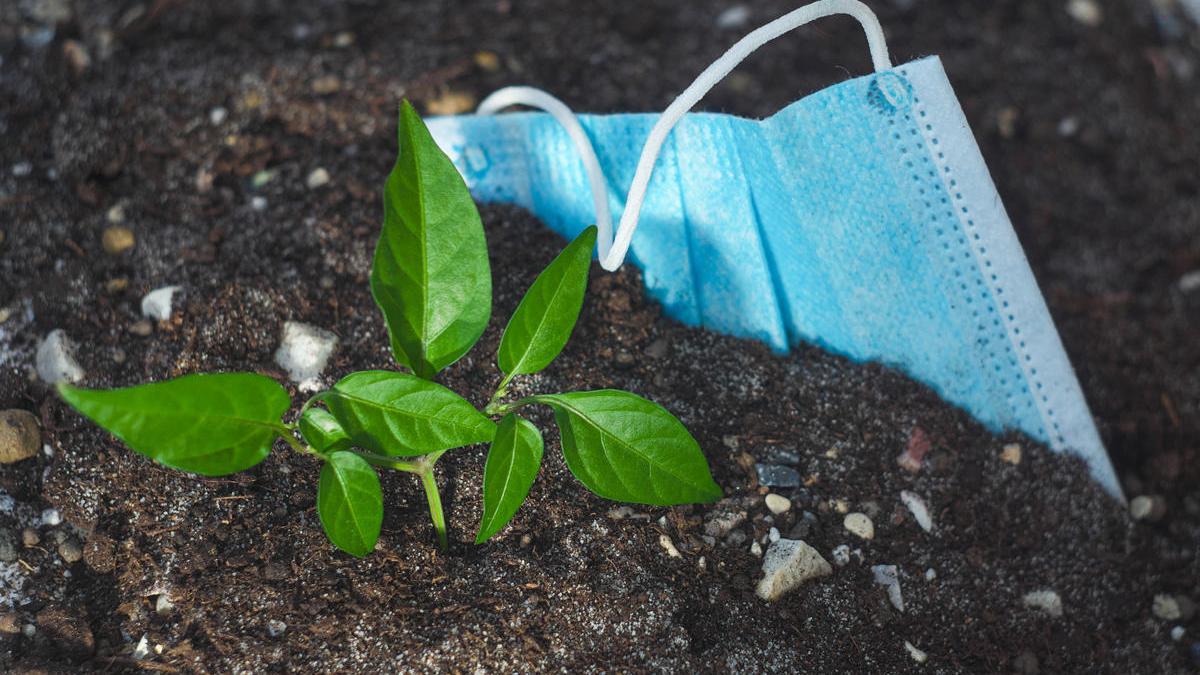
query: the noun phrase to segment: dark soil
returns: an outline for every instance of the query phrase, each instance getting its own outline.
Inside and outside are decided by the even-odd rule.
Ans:
[[[18,558],[0,563],[0,629],[32,627],[32,634],[0,632],[0,669],[19,671],[444,671],[1183,672],[1195,667],[1197,620],[1163,621],[1150,612],[1157,593],[1200,599],[1200,339],[1200,293],[1178,282],[1200,266],[1198,30],[1177,14],[1152,15],[1150,1],[1111,2],[1099,27],[1081,25],[1056,3],[1008,0],[876,3],[898,61],[933,52],[942,56],[1035,269],[1128,493],[1164,495],[1168,513],[1160,523],[1136,522],[1088,481],[1082,465],[1017,436],[996,438],[925,388],[882,366],[855,364],[807,347],[781,358],[762,346],[680,326],[644,300],[637,271],[593,272],[592,289],[571,345],[545,373],[517,381],[515,393],[617,387],[650,397],[676,413],[696,435],[729,499],[712,507],[625,510],[588,494],[567,472],[547,418],[547,460],[526,506],[492,544],[472,546],[484,449],[456,450],[439,464],[453,540],[448,553],[437,550],[419,486],[408,475],[383,476],[387,514],[378,551],[361,561],[336,552],[323,538],[314,507],[317,464],[284,448],[254,470],[224,479],[196,479],[153,465],[70,412],[30,373],[37,341],[59,327],[75,341],[88,386],[124,385],[199,371],[252,370],[287,380],[272,358],[286,319],[332,329],[341,340],[323,380],[393,363],[365,281],[380,215],[378,189],[395,153],[393,113],[402,95],[426,104],[521,82],[548,88],[582,111],[658,110],[743,30],[713,27],[726,3],[432,2],[77,2],[46,46],[37,46],[37,9],[65,3],[20,0],[0,5],[0,306],[0,407],[37,411],[51,452],[1,470],[0,533]],[[863,40],[849,20],[832,19],[765,50],[707,100],[707,108],[758,116],[868,66]],[[501,328],[528,283],[564,244],[523,211],[483,207],[495,275],[495,319],[477,349],[447,371],[441,381],[481,404],[498,381],[492,359]],[[773,605],[754,597],[761,561],[749,549],[773,528],[811,544],[828,559],[841,543],[862,553]],[[795,503],[783,516],[769,516],[753,463],[792,461],[806,486],[777,490]],[[174,316],[143,337],[132,332],[144,293],[170,283],[184,288]],[[133,250],[113,257],[100,244],[114,206],[138,238]],[[870,572],[879,563],[898,566],[906,611],[896,611]],[[900,490],[916,491],[931,507],[936,527],[925,534],[899,503]],[[895,463],[915,432],[933,442],[922,469],[913,475]],[[875,539],[859,541],[841,527],[843,508],[874,513]],[[1057,591],[1065,612],[1057,619],[1022,604],[1026,592]],[[706,539],[706,526],[731,511],[749,515],[730,535]],[[750,2],[752,24],[780,15],[796,3]],[[329,170],[331,184],[309,190],[304,178],[318,166]],[[1024,448],[1018,466],[998,458],[1007,442]],[[61,551],[78,541],[84,558],[67,564]],[[91,54],[86,70],[71,66],[79,44]],[[905,650],[906,640],[929,654],[922,667]],[[60,526],[39,524],[52,506],[66,519]],[[25,526],[38,530],[39,544],[21,545]],[[132,658],[143,635],[150,655]],[[175,606],[155,612],[162,594]],[[682,553],[669,557],[662,535]]]

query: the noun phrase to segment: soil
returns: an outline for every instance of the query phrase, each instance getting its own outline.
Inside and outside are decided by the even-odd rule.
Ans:
[[[1072,18],[1061,4],[1010,0],[875,2],[897,59],[941,54],[1031,261],[1128,494],[1161,494],[1168,508],[1160,522],[1137,522],[1089,481],[1081,464],[1016,435],[996,437],[921,385],[877,364],[856,364],[806,346],[789,355],[675,323],[644,298],[637,270],[593,271],[590,295],[570,346],[550,369],[515,383],[514,393],[620,387],[653,398],[681,417],[699,441],[727,498],[714,506],[625,510],[589,494],[568,474],[546,416],[547,460],[528,500],[510,527],[485,546],[473,546],[484,448],[456,450],[439,464],[453,543],[438,551],[418,484],[408,475],[383,476],[387,512],[379,550],[361,561],[333,551],[321,532],[314,505],[317,464],[281,445],[263,465],[226,479],[197,479],[151,464],[68,410],[30,373],[38,340],[60,328],[76,343],[88,386],[125,385],[199,371],[251,370],[288,380],[272,359],[285,320],[300,320],[335,332],[341,340],[323,379],[393,364],[365,279],[379,220],[379,188],[395,154],[393,114],[402,95],[434,107],[519,82],[548,88],[582,111],[658,110],[744,29],[715,27],[726,2],[287,2],[17,2],[0,5],[0,308],[0,406],[37,412],[48,447],[39,457],[0,470],[0,599],[0,668],[9,671],[283,671],[1186,672],[1197,667],[1199,625],[1191,616],[1166,622],[1151,612],[1156,594],[1200,599],[1200,339],[1200,292],[1181,279],[1200,268],[1198,29],[1168,3],[1110,2],[1096,27]],[[704,103],[708,109],[763,116],[802,95],[869,67],[861,37],[851,21],[832,18],[756,55]],[[494,319],[479,346],[442,376],[442,382],[482,404],[498,380],[492,361],[501,328],[527,286],[564,243],[522,210],[483,206],[496,288]],[[762,562],[750,549],[774,529],[808,542],[832,562],[835,546],[849,545],[850,562],[771,605],[753,595]],[[755,462],[792,464],[805,484],[777,489],[794,507],[775,517],[766,509]],[[139,326],[141,296],[168,283],[183,287],[171,320]],[[871,573],[881,563],[897,566],[905,608],[898,612]],[[118,256],[104,252],[101,233],[116,220],[135,234],[136,246]],[[899,502],[904,489],[929,503],[935,528],[926,534]],[[844,509],[872,514],[876,536],[860,541],[841,527]],[[902,469],[895,458],[922,435],[931,445],[919,472]],[[1064,610],[1058,618],[1024,604],[1025,594],[1054,590]],[[780,15],[795,3],[747,2],[752,25]],[[710,536],[714,524],[743,511],[748,517],[727,534]],[[332,180],[310,189],[305,177],[320,166]],[[1018,465],[1000,459],[1007,444],[1022,446]],[[905,641],[928,654],[918,665]]]

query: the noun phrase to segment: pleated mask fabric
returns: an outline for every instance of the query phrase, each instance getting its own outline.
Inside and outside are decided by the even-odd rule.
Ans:
[[[764,341],[780,353],[803,341],[859,361],[881,361],[921,381],[995,431],[1017,429],[1059,451],[1074,452],[1086,460],[1095,479],[1118,498],[1120,488],[1054,324],[939,58],[935,56],[892,67],[874,48],[883,41],[881,31],[872,42],[877,72],[817,92],[760,121],[722,114],[679,112],[649,160],[642,150],[664,117],[657,114],[571,115],[577,138],[564,128],[562,110],[431,118],[430,131],[458,166],[477,200],[521,205],[568,239],[611,213],[622,213],[622,229],[602,231],[600,257],[605,268],[616,269],[626,256],[619,243],[624,233],[632,261],[642,270],[647,290],[674,319],[727,334]],[[871,32],[869,10],[853,0],[828,0],[807,7],[814,18],[851,9]],[[639,164],[649,164],[635,214],[621,197],[638,178]],[[579,161],[590,147],[595,162]]]

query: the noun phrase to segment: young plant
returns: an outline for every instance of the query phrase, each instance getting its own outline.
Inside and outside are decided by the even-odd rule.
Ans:
[[[410,372],[370,371],[352,373],[305,402],[295,423],[282,421],[292,404],[286,390],[271,378],[247,373],[189,375],[163,382],[111,390],[87,390],[60,383],[62,399],[138,452],[174,469],[215,477],[251,468],[266,458],[277,440],[323,462],[317,489],[317,512],[331,543],[355,557],[372,551],[380,533],[383,509],[378,467],[408,472],[420,478],[441,547],[447,547],[446,528],[434,466],[449,449],[490,442],[483,478],[483,515],[475,541],[480,544],[504,528],[527,497],[542,461],[543,441],[538,428],[518,414],[530,405],[552,408],[568,469],[590,491],[609,499],[653,505],[717,501],[722,495],[695,440],[679,421],[659,405],[628,392],[608,390],[544,394],[506,401],[508,386],[515,377],[539,372],[555,359],[567,343],[582,306],[596,235],[595,226],[583,230],[533,282],[505,328],[496,357],[502,380],[482,411],[432,379],[470,350],[483,333],[491,315],[491,275],[482,223],[469,191],[450,160],[441,152],[412,106],[405,101],[399,115],[399,156],[385,184],[383,229],[375,251],[370,280],[371,292],[385,319],[395,360]]]

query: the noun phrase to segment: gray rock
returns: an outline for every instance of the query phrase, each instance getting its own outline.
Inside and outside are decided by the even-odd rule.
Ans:
[[[791,488],[800,486],[801,480],[799,473],[793,468],[772,464],[761,464],[756,464],[756,470],[760,484],[770,487]]]
[[[36,416],[26,410],[16,409],[0,411],[0,463],[7,464],[13,463],[36,456],[42,445],[41,433]]]
[[[287,629],[287,624],[284,622],[277,619],[272,619],[267,622],[267,630],[270,637],[277,638],[283,635]]]
[[[705,534],[717,538],[723,537],[744,522],[747,516],[746,512],[743,511],[739,512],[716,512],[711,515],[705,526]]]
[[[770,446],[757,449],[756,456],[762,459],[764,463],[770,464],[797,465],[800,461],[800,454],[795,448],[776,446]]]
[[[50,332],[39,346],[36,355],[36,370],[39,377],[47,384],[55,384],[60,382],[79,383],[84,377],[85,373],[74,358],[75,347],[63,330],[57,329]]]
[[[904,612],[904,603],[900,584],[898,568],[894,565],[876,565],[871,567],[874,581],[885,588],[890,602],[900,612]]]
[[[812,579],[832,575],[832,567],[819,553],[804,541],[787,539],[780,539],[769,546],[763,561],[763,577],[756,586],[757,596],[768,601],[775,601]]]
[[[83,551],[79,542],[72,537],[64,540],[57,548],[59,555],[66,563],[71,564],[80,560],[83,556]]]
[[[1063,615],[1063,606],[1061,598],[1056,591],[1048,589],[1043,589],[1029,592],[1024,595],[1022,601],[1025,606],[1039,610],[1052,617],[1058,618]]]

